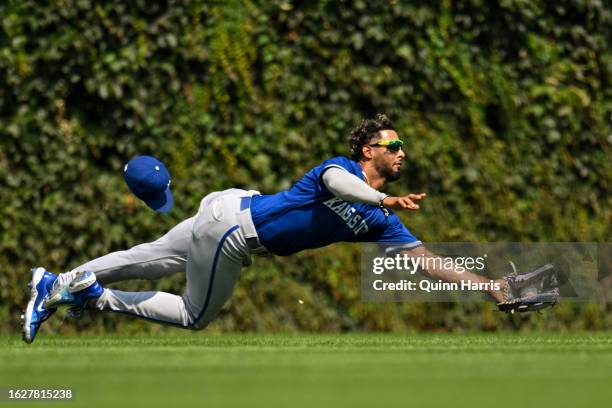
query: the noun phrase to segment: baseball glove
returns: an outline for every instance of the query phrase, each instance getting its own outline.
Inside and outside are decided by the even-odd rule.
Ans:
[[[497,304],[499,310],[508,313],[537,311],[545,308],[554,306],[559,297],[559,287],[566,278],[560,274],[553,264],[550,263],[524,274],[516,274],[516,272],[503,278],[507,284],[504,290],[504,301]]]

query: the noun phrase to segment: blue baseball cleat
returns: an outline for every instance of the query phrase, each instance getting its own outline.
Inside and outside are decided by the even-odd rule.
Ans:
[[[23,322],[23,340],[28,344],[33,342],[42,323],[48,319],[57,309],[46,307],[44,303],[50,292],[57,277],[57,275],[47,271],[43,267],[32,268],[32,277],[31,281],[28,285],[31,289],[31,296],[26,311],[22,316]]]
[[[96,280],[95,274],[91,271],[80,271],[75,274],[73,279],[67,284],[53,289],[45,301],[45,307],[50,308],[54,308],[61,305],[70,306],[69,313],[74,316],[78,316],[85,307],[88,300],[98,298],[103,293],[104,289]]]

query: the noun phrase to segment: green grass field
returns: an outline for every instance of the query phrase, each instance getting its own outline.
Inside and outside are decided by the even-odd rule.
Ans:
[[[30,346],[21,343],[18,337],[0,337],[0,387],[34,387],[73,388],[75,400],[51,406],[125,407],[172,407],[193,406],[210,407],[321,407],[325,406],[372,407],[474,406],[505,407],[535,406],[546,407],[607,406],[612,399],[612,333],[503,335],[489,334],[392,335],[378,334],[320,335],[316,334],[272,335],[249,334],[211,335],[204,332],[181,334],[172,333],[147,337],[86,336],[76,337],[43,336]],[[19,407],[45,405],[20,402]],[[0,407],[16,404],[1,402]]]

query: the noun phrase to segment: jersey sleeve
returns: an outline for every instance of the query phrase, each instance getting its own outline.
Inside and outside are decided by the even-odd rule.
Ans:
[[[354,162],[346,157],[342,156],[338,156],[327,160],[320,165],[316,167],[312,170],[318,186],[325,191],[329,191],[323,182],[322,177],[326,170],[333,168],[338,168],[346,171],[354,175],[363,180],[364,177],[358,164]]]
[[[388,246],[394,250],[405,249],[412,249],[422,245],[422,242],[415,237],[405,226],[395,214],[391,213],[388,218],[388,223],[387,225],[376,238],[376,242],[382,244],[389,244]]]

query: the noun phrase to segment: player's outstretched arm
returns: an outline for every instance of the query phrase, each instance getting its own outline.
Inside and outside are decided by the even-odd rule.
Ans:
[[[464,281],[469,281],[477,283],[491,283],[490,279],[459,267],[458,269],[454,263],[450,267],[446,268],[447,262],[439,262],[431,261],[423,263],[429,267],[423,271],[426,275],[435,280],[442,280],[446,282],[458,283],[459,284]],[[402,252],[410,257],[441,258],[433,253],[423,246],[411,250]],[[499,285],[499,290],[492,289],[483,291],[494,298],[498,302],[504,301],[503,291],[506,283],[503,279],[495,280]]]
[[[326,170],[322,177],[322,181],[331,193],[338,197],[350,202],[356,202],[374,205],[382,205],[387,208],[398,210],[418,210],[420,206],[416,203],[426,197],[426,193],[414,194],[410,194],[400,197],[393,197],[370,187],[367,183],[356,176],[343,169],[333,167]]]
[[[326,170],[322,177],[323,182],[329,191],[337,197],[350,202],[356,202],[374,205],[378,205],[387,195],[372,188],[367,183],[356,176],[343,169],[333,167]]]

